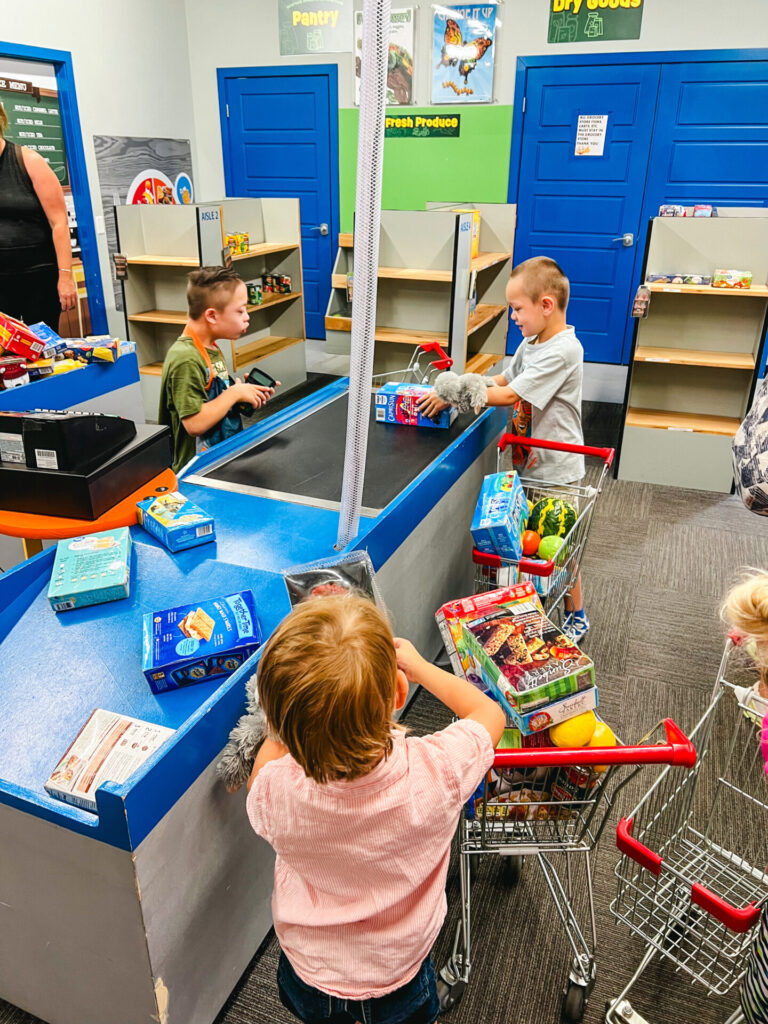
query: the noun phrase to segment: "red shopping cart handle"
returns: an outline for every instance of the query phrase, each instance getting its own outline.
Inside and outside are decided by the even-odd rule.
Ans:
[[[436,360],[432,361],[430,365],[439,370],[449,370],[453,365],[453,360],[442,348],[439,343],[435,341],[421,343],[419,347],[426,353],[435,353],[440,357]]]
[[[591,765],[621,765],[665,764],[692,767],[696,764],[696,751],[688,738],[671,719],[664,719],[666,743],[643,746],[564,748],[551,747],[508,750],[496,749],[493,766],[506,768],[539,767],[585,767]]]
[[[563,452],[592,456],[602,459],[607,467],[611,467],[615,454],[615,448],[600,448],[532,438],[522,437],[516,434],[504,433],[498,443],[499,450],[504,451],[508,445],[519,445],[530,448],[548,449]]]
[[[518,561],[502,559],[498,554],[484,553],[473,547],[472,558],[475,564],[496,568],[504,566],[512,566],[516,569],[540,577],[550,577],[555,569],[555,559],[544,561],[529,559],[524,557]]]

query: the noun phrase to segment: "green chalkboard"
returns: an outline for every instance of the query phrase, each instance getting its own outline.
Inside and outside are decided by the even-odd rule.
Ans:
[[[62,185],[69,186],[68,173],[58,97],[16,92],[0,88],[0,100],[7,114],[9,123],[7,137],[17,144],[25,146],[40,153],[48,162]]]

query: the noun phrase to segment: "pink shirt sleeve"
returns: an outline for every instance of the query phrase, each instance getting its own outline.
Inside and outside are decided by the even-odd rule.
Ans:
[[[489,733],[486,728],[474,720],[462,719],[435,734],[419,738],[411,738],[408,742],[422,745],[443,761],[444,782],[450,786],[458,806],[463,805],[474,792],[493,762],[494,750]]]

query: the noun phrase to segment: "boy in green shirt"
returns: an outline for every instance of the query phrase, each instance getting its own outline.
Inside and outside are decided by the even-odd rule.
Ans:
[[[257,408],[266,403],[275,389],[242,382],[239,378],[232,385],[224,358],[217,344],[220,339],[237,339],[248,330],[247,293],[246,285],[234,270],[222,267],[203,267],[188,274],[187,298],[189,318],[182,335],[169,350],[163,365],[158,422],[171,427],[174,444],[173,471],[178,472],[196,454],[244,429],[236,405],[243,402]]]

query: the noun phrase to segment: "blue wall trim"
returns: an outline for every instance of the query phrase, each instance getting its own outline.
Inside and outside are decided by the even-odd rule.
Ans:
[[[70,52],[23,45],[0,41],[0,57],[31,60],[52,64],[55,70],[70,179],[70,183],[75,206],[92,328],[95,334],[106,333],[108,328],[93,215],[91,195],[88,181],[76,94],[72,56]]]

